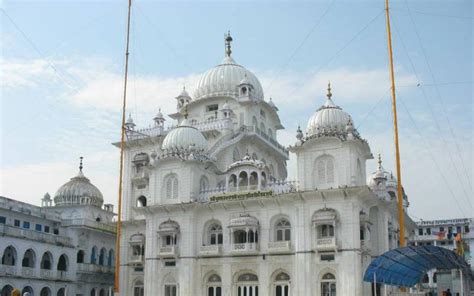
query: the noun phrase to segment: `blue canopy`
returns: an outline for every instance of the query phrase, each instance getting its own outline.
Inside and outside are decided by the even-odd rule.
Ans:
[[[441,270],[462,269],[465,274],[470,274],[470,267],[462,257],[447,249],[429,245],[427,246],[410,246],[391,250],[379,256],[371,262],[366,271],[364,277],[364,281],[369,282],[374,282],[374,274],[375,276],[375,282],[392,285],[407,287],[411,287],[419,283],[426,272],[434,268]]]

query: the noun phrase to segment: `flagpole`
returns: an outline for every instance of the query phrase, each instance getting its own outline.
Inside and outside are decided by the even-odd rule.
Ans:
[[[121,134],[120,151],[120,164],[119,179],[118,202],[118,216],[117,227],[115,261],[114,286],[114,292],[119,294],[120,280],[120,242],[121,238],[122,206],[122,192],[123,188],[122,184],[123,174],[124,152],[125,140],[125,118],[126,106],[127,86],[128,72],[129,50],[130,25],[132,0],[129,0],[128,8],[127,29],[126,42],[125,65],[123,97],[122,108]]]
[[[395,79],[394,69],[393,62],[393,55],[391,35],[390,21],[389,8],[389,4],[388,0],[385,0],[386,21],[389,62],[391,84],[392,106],[393,117],[394,133],[395,146],[396,166],[397,182],[398,204],[400,235],[400,247],[404,247],[406,245],[405,240],[405,227],[404,222],[403,199],[403,195],[401,175],[400,152],[399,145],[398,130],[397,109],[396,102]]]

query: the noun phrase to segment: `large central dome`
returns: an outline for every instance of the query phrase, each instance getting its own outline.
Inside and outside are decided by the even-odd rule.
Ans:
[[[231,52],[230,43],[233,39],[227,34],[226,41],[226,56],[220,65],[218,65],[204,73],[197,84],[196,90],[194,95],[195,99],[200,99],[218,96],[223,96],[238,97],[238,89],[237,87],[244,79],[253,86],[255,99],[263,99],[264,96],[262,87],[259,81],[255,75],[244,67],[236,63],[231,56]]]

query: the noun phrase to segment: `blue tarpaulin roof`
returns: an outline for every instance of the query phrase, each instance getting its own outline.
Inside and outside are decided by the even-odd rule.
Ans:
[[[469,266],[464,259],[448,249],[434,246],[408,246],[391,250],[379,256],[371,262],[366,271],[364,277],[364,281],[369,282],[374,282],[374,274],[375,276],[375,282],[406,287],[411,287],[419,283],[426,272],[434,268],[441,270],[462,269],[466,275],[471,273]]]

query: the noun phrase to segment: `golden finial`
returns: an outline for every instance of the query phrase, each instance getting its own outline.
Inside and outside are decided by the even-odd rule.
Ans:
[[[381,169],[382,160],[381,159],[381,155],[382,154],[378,153],[378,168]]]
[[[331,85],[330,81],[328,82],[327,95],[328,99],[331,99],[332,95],[331,90]]]
[[[81,172],[83,168],[83,158],[81,155],[80,159],[80,163],[79,168]]]

